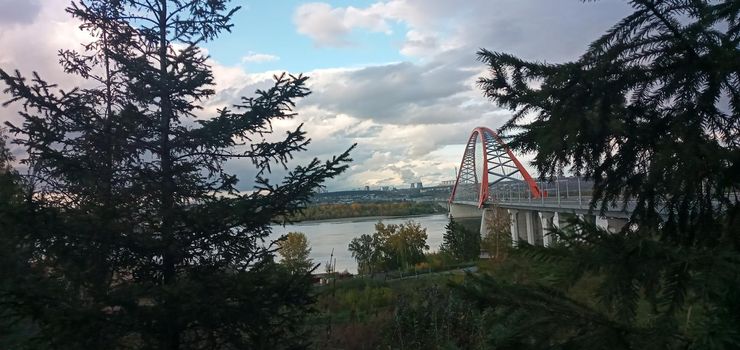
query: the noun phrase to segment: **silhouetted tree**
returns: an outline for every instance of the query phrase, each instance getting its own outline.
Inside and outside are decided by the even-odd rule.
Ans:
[[[8,102],[21,106],[22,125],[8,124],[29,156],[24,160],[30,169],[31,192],[26,197],[28,212],[10,239],[2,241],[5,249],[31,248],[32,254],[14,262],[16,267],[3,275],[3,300],[15,319],[31,319],[37,330],[36,344],[64,348],[147,348],[170,349],[295,347],[306,340],[297,332],[311,299],[309,276],[291,276],[273,262],[275,247],[265,241],[276,218],[290,217],[303,208],[321,182],[346,170],[348,151],[324,163],[316,159],[289,172],[279,185],[266,179],[275,165],[287,168],[287,161],[309,144],[302,126],[271,142],[272,120],[292,118],[295,100],[309,94],[304,76],[277,75],[274,85],[209,118],[196,118],[201,102],[213,95],[213,75],[199,46],[231,27],[230,20],[237,8],[228,10],[226,0],[92,0],[75,2],[67,9],[95,39],[80,52],[62,50],[60,57],[66,71],[88,79],[85,87],[63,92],[34,73],[32,80],[0,68],[0,78],[7,86]],[[240,159],[253,164],[258,171],[254,192],[237,192],[237,177],[224,171],[225,162]]]
[[[740,213],[738,194],[740,180],[740,1],[678,1],[630,0],[635,11],[607,31],[576,61],[558,64],[525,61],[509,54],[481,50],[478,57],[490,67],[491,75],[478,81],[488,97],[516,113],[500,130],[511,136],[509,145],[516,150],[537,152],[533,163],[544,176],[560,175],[567,167],[595,181],[592,206],[597,211],[615,203],[634,204],[630,224],[616,235],[579,220],[572,222],[579,230],[556,231],[560,244],[555,249],[521,248],[528,255],[552,263],[557,270],[547,287],[506,284],[493,278],[483,278],[467,288],[482,304],[497,307],[510,331],[501,343],[510,348],[629,349],[639,348],[728,349],[740,347],[740,334],[733,325],[740,324]],[[571,297],[569,288],[589,276],[597,276],[594,292],[597,305]]]
[[[440,252],[447,255],[457,262],[465,262],[475,260],[480,256],[481,238],[479,233],[469,230],[460,223],[451,218],[445,228],[445,232],[443,235],[443,241],[440,247]]]
[[[0,320],[0,348],[19,348],[27,343],[32,333],[27,331],[27,318],[19,319],[13,319],[13,311],[8,304],[13,300],[5,293],[28,269],[18,262],[28,257],[29,249],[20,245],[19,238],[23,231],[21,218],[26,214],[23,195],[22,179],[12,165],[14,157],[6,146],[7,138],[2,127],[0,130],[0,268]]]

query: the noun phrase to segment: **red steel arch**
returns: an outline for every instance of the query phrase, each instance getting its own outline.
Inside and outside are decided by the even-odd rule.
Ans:
[[[449,200],[450,204],[454,201],[458,186],[462,183],[479,185],[475,163],[475,148],[479,139],[483,155],[483,172],[478,197],[478,207],[482,207],[489,195],[489,186],[505,179],[512,179],[512,175],[520,173],[534,198],[539,198],[542,194],[538,186],[510,149],[493,130],[486,127],[477,127],[472,132],[468,140],[452,192]],[[489,174],[496,178],[492,184],[489,180]],[[489,162],[496,164],[493,168],[489,168]]]

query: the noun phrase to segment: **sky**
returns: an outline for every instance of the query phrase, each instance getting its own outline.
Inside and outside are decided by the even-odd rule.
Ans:
[[[278,132],[294,128],[302,122],[313,143],[289,165],[305,164],[313,157],[327,159],[358,143],[351,156],[354,160],[347,172],[326,184],[330,191],[387,185],[403,188],[414,182],[422,182],[427,186],[454,179],[454,168],[459,165],[465,143],[474,126],[485,126],[496,129],[510,117],[511,111],[499,108],[484,97],[476,84],[477,79],[487,74],[485,66],[475,58],[480,48],[510,53],[525,59],[556,63],[577,59],[590,43],[631,11],[627,2],[622,0],[581,1],[577,0],[438,0],[335,1],[319,2],[291,0],[233,0],[229,5],[242,7],[233,18],[233,31],[203,45],[210,56],[216,83],[216,94],[205,104],[204,115],[238,102],[242,96],[253,96],[255,89],[269,87],[273,76],[282,72],[308,75],[312,94],[298,102],[296,119],[275,123]],[[59,49],[77,48],[88,39],[64,10],[69,0],[0,0],[0,66],[7,70],[19,69],[24,75],[36,71],[46,79],[66,88],[82,84],[79,78],[65,74],[59,67],[57,53]],[[228,169],[242,178],[242,189],[249,190],[254,172],[250,162],[228,163]],[[12,108],[0,109],[0,120],[18,120]],[[532,155],[520,155],[525,164]]]

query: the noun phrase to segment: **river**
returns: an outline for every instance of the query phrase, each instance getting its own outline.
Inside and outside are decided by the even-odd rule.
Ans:
[[[316,272],[325,272],[324,267],[333,249],[336,260],[336,271],[342,271],[347,270],[353,274],[357,272],[357,265],[348,250],[348,246],[351,240],[363,234],[372,234],[374,230],[374,225],[378,222],[379,218],[347,218],[332,220],[312,221],[283,226],[274,226],[271,239],[275,239],[289,232],[301,232],[307,235],[311,249],[310,258],[316,263],[322,263]],[[447,214],[436,214],[427,216],[397,217],[379,219],[386,224],[399,224],[412,220],[421,224],[427,231],[427,244],[431,251],[437,251],[442,241],[444,229],[448,222]]]

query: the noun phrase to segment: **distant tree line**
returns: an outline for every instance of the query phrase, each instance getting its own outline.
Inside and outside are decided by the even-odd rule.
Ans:
[[[294,215],[290,216],[290,220],[301,221],[318,220],[342,218],[382,216],[405,216],[444,213],[445,209],[437,203],[429,202],[372,202],[368,203],[334,204],[327,204],[311,205]]]

